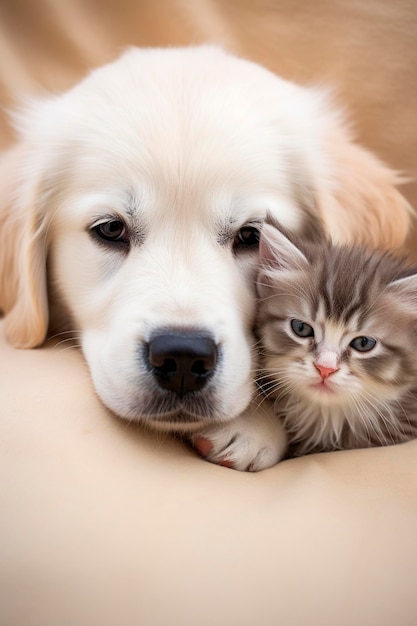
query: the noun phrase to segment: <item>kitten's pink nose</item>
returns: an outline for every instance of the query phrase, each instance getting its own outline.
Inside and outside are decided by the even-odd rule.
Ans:
[[[321,364],[314,363],[314,365],[319,372],[323,380],[324,379],[328,377],[338,369],[337,367],[328,367],[320,365]]]

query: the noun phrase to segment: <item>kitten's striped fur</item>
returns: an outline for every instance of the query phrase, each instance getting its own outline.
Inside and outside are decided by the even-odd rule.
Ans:
[[[387,445],[406,441],[417,436],[417,268],[408,266],[405,261],[387,253],[371,252],[359,247],[332,245],[323,235],[317,236],[315,242],[292,241],[287,234],[267,223],[262,232],[260,247],[261,267],[258,282],[260,300],[258,326],[263,349],[263,366],[260,383],[266,394],[275,399],[275,407],[289,434],[291,454],[302,454],[317,451]],[[314,332],[314,336],[300,336],[293,330],[292,322],[297,332]],[[376,341],[375,347],[362,352],[372,344],[371,339]]]

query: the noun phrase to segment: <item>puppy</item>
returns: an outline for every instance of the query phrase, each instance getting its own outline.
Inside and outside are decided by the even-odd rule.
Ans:
[[[388,246],[402,244],[409,226],[409,206],[395,188],[397,176],[365,150],[354,144],[340,114],[334,111],[321,91],[297,86],[252,63],[236,58],[213,46],[172,49],[131,49],[115,62],[97,70],[65,94],[34,102],[14,117],[19,142],[1,161],[0,256],[0,305],[5,314],[4,329],[12,345],[29,348],[41,345],[49,332],[70,331],[79,339],[97,393],[105,405],[120,417],[188,435],[211,461],[227,463],[238,469],[262,469],[278,461],[285,447],[285,436],[266,403],[258,401],[255,390],[256,346],[253,332],[259,228],[268,212],[287,228],[308,234],[320,219],[334,240]],[[248,428],[256,431],[257,437],[245,437]]]

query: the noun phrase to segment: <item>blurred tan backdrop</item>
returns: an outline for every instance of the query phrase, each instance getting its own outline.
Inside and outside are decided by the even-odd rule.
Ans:
[[[111,59],[129,45],[162,46],[216,42],[234,52],[259,62],[283,76],[305,84],[322,83],[333,87],[341,104],[347,106],[355,123],[359,141],[375,152],[393,167],[404,172],[412,179],[417,179],[417,2],[413,0],[306,0],[160,0],[0,0],[0,147],[6,147],[13,138],[4,113],[22,93],[57,92],[70,86],[93,67]],[[417,208],[417,183],[413,181],[403,187],[403,191],[413,205]],[[410,240],[409,247],[417,259],[417,230]]]

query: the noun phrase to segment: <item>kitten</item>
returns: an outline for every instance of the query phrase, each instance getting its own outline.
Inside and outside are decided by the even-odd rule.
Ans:
[[[417,267],[409,267],[404,260],[383,252],[370,252],[361,247],[332,245],[322,233],[314,242],[298,242],[270,224],[264,224],[260,244],[261,268],[258,279],[258,292],[260,297],[259,330],[263,351],[263,375],[260,384],[266,394],[274,399],[276,413],[282,418],[289,435],[291,456],[313,452],[394,444],[417,437]]]

